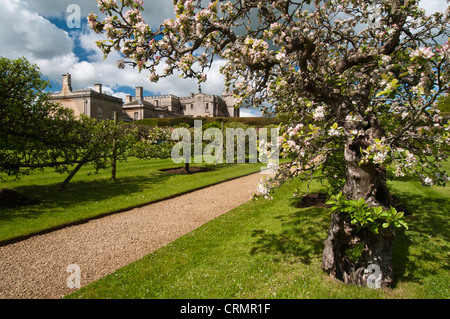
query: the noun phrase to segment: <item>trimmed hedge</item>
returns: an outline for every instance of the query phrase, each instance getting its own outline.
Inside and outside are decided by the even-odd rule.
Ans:
[[[139,125],[155,127],[173,127],[177,126],[181,124],[187,124],[193,127],[195,120],[202,120],[203,125],[216,122],[217,123],[221,123],[238,122],[249,125],[259,127],[263,127],[269,125],[276,125],[280,124],[280,120],[275,117],[244,117],[246,118],[236,117],[227,118],[219,117],[199,117],[195,118],[191,117],[178,117],[176,118],[155,118],[139,120],[132,122],[136,125]],[[129,124],[128,122],[123,124]]]
[[[268,125],[278,125],[282,122],[279,118],[275,117],[210,117],[199,117],[195,118],[191,117],[178,117],[174,118],[155,118],[147,119],[131,122],[123,122],[123,124],[128,124],[128,125],[132,123],[137,126],[162,127],[173,127],[178,126],[182,124],[187,124],[192,127],[194,126],[194,120],[202,120],[202,125],[209,124],[217,124],[218,128],[222,122],[225,124],[231,122],[237,122],[257,127],[264,127]],[[441,115],[445,118],[450,118],[450,112],[442,112]]]

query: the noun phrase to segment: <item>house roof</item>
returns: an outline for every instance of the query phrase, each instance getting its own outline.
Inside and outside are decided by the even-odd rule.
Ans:
[[[60,91],[62,92],[55,93],[57,92],[51,93],[51,99],[62,99],[62,100],[66,99],[81,98],[90,98],[95,97],[110,101],[114,103],[121,104],[124,102],[121,98],[112,96],[104,93],[100,93],[94,90],[90,89],[79,89],[81,90],[77,90],[68,92],[63,92],[63,90]]]
[[[165,107],[159,107],[143,99],[137,98],[139,99],[134,99],[134,100],[123,104],[122,108],[123,110],[130,109],[145,109],[162,112],[166,113],[170,115],[178,115],[175,113],[170,111]]]
[[[132,100],[134,101],[128,102],[123,104],[123,108],[141,108],[153,110],[162,110],[164,109],[158,108],[153,104],[149,102],[139,98],[137,99]]]

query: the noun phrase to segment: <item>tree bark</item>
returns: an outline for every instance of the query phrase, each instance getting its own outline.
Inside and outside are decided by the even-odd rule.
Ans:
[[[344,154],[346,163],[346,170],[345,174],[346,178],[346,183],[343,189],[343,194],[349,199],[357,200],[361,198],[364,198],[369,207],[382,206],[385,210],[391,207],[393,202],[392,197],[386,185],[386,169],[375,163],[359,164],[362,155],[360,150],[367,147],[366,143],[359,141],[352,141],[346,145]]]
[[[347,283],[373,287],[388,287],[393,281],[393,269],[391,259],[395,234],[393,228],[380,229],[380,233],[376,234],[365,228],[360,229],[355,225],[351,224],[351,219],[348,213],[333,213],[327,238],[324,242],[325,246],[323,254],[321,267],[332,277]],[[348,142],[345,149],[346,171],[346,183],[343,189],[343,193],[348,200],[364,198],[369,207],[381,206],[385,209],[391,208],[393,201],[386,184],[386,170],[376,164],[359,164],[361,157],[360,149],[367,147],[364,138]],[[353,262],[345,251],[354,249],[357,245],[363,245],[363,251],[357,261]],[[376,284],[369,281],[376,276]],[[372,269],[376,269],[376,273],[372,275]]]
[[[58,191],[63,191],[67,185],[70,181],[76,174],[81,168],[85,163],[86,162],[80,162],[70,174],[60,185],[58,188]]]
[[[333,213],[332,219],[327,238],[324,242],[325,246],[323,253],[321,268],[328,273],[331,277],[342,281],[348,284],[356,284],[362,286],[368,286],[369,277],[375,275],[376,282],[369,286],[380,288],[388,287],[392,284],[393,278],[392,253],[395,235],[392,227],[385,229],[381,229],[379,234],[376,234],[367,229],[362,229],[358,231],[356,226],[350,223],[350,218],[348,214],[339,214]],[[354,263],[348,256],[347,251],[353,249],[361,243],[364,247],[360,258]],[[372,275],[371,267],[377,271]]]

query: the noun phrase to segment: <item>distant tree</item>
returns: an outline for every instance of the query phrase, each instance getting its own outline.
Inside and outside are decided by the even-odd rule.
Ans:
[[[115,162],[125,160],[130,156],[132,148],[138,140],[138,136],[136,131],[132,129],[119,126],[112,120],[106,120],[99,121],[96,119],[81,115],[76,124],[72,129],[65,137],[71,142],[66,146],[65,151],[74,167],[71,167],[70,173],[64,181],[59,185],[59,190],[64,190],[67,185],[70,181],[83,166],[87,164],[92,164],[97,173],[100,169],[105,169],[112,166],[113,172],[111,179],[116,180],[115,171]]]
[[[100,121],[84,116],[76,118],[72,111],[50,101],[50,93],[45,91],[50,84],[42,78],[37,66],[31,64],[24,58],[13,60],[0,57],[0,172],[10,177],[16,178],[39,169],[50,167],[61,173],[71,172],[60,186],[60,190],[64,189],[69,182],[84,164],[93,163],[96,170],[108,167],[113,157],[120,160],[126,158],[130,146],[135,142],[137,137],[132,130],[126,130],[118,126],[112,121]]]
[[[448,8],[429,16],[419,6],[417,0],[281,0],[277,1],[261,0],[229,1],[173,0],[176,19],[167,19],[157,28],[152,28],[142,19],[143,1],[122,0],[120,6],[115,0],[99,0],[98,5],[106,17],[103,21],[93,14],[87,20],[94,31],[106,34],[107,40],[97,42],[106,56],[113,50],[120,50],[124,58],[117,63],[120,68],[128,64],[150,72],[149,79],[154,81],[179,71],[186,77],[197,78],[200,82],[206,80],[205,71],[218,56],[228,61],[221,69],[238,105],[248,100],[257,107],[267,100],[285,125],[282,141],[284,154],[293,160],[280,170],[273,182],[280,183],[294,176],[309,182],[316,171],[321,170],[336,196],[336,205],[341,208],[333,213],[322,261],[322,268],[332,276],[346,282],[367,285],[369,266],[377,265],[380,269],[380,286],[387,286],[393,281],[392,252],[396,227],[404,225],[392,209],[393,199],[387,185],[387,170],[392,167],[397,177],[411,172],[420,177],[424,185],[445,185],[449,178],[440,163],[449,155],[443,150],[450,142],[448,124],[443,122],[437,110],[437,99],[449,91],[450,12]],[[363,244],[361,256],[355,264],[351,261],[345,251]]]
[[[171,154],[171,149],[174,143],[171,139],[171,129],[167,128],[153,127],[142,125],[137,126],[126,124],[122,126],[129,127],[134,127],[137,134],[137,138],[135,142],[130,151],[130,155],[136,157],[140,159],[147,159],[156,158],[165,159],[170,158]]]
[[[43,80],[37,66],[31,64],[24,58],[13,60],[0,57],[0,172],[13,177],[17,177],[45,167],[53,167],[60,171],[66,169],[73,161],[71,155],[66,152],[69,141],[67,132],[72,131],[77,124],[74,115],[70,110],[61,108],[49,100],[49,94],[45,91],[49,83]]]

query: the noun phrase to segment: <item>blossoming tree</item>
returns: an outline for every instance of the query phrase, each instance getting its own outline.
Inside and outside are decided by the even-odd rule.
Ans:
[[[402,226],[401,215],[391,208],[393,201],[386,183],[388,169],[394,170],[397,177],[411,172],[419,176],[425,185],[444,185],[449,179],[439,163],[448,156],[443,150],[449,142],[449,125],[443,122],[436,107],[437,98],[448,93],[450,47],[448,42],[450,13],[448,8],[428,17],[416,0],[277,0],[241,0],[227,1],[173,0],[177,19],[167,19],[157,28],[152,28],[142,19],[143,1],[122,0],[120,4],[113,0],[98,0],[98,4],[105,17],[101,19],[93,13],[88,18],[91,28],[98,33],[105,33],[108,39],[97,43],[106,55],[114,49],[122,52],[123,60],[118,61],[119,68],[129,64],[141,70],[148,69],[151,82],[180,71],[184,77],[195,77],[201,82],[206,80],[205,71],[218,57],[227,61],[220,71],[225,75],[227,88],[233,92],[238,103],[248,102],[264,108],[265,112],[275,112],[285,123],[284,133],[280,139],[284,155],[292,159],[291,163],[279,171],[271,182],[281,182],[294,176],[308,181],[319,168],[335,194],[342,190],[343,196],[337,195],[323,255],[322,268],[334,277],[350,283],[366,284],[369,266],[375,264],[380,268],[382,286],[388,286],[392,281],[391,253],[396,226]],[[344,251],[363,243],[363,251],[357,263],[352,263]]]

